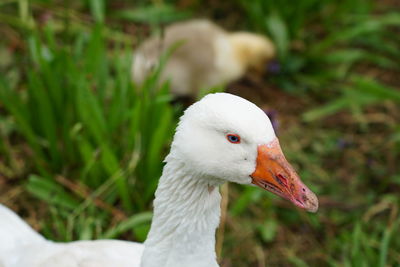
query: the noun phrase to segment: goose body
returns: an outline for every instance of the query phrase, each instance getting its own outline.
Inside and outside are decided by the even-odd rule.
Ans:
[[[162,36],[156,36],[147,40],[135,51],[132,68],[132,77],[135,82],[142,83],[150,73],[157,65],[162,54],[166,53],[174,44],[180,43],[178,47],[169,58],[162,72],[162,81],[169,80],[172,93],[177,96],[183,96],[196,97],[201,90],[224,85],[242,77],[248,69],[254,69],[262,71],[266,68],[266,63],[275,56],[275,49],[273,44],[266,36],[245,32],[238,32],[230,33],[208,20],[198,19],[176,23],[166,27],[165,32]]]
[[[108,266],[125,267],[131,267],[140,266],[140,261],[144,246],[138,243],[125,241],[113,240],[79,241],[67,243],[56,243],[45,239],[34,231],[30,226],[23,221],[13,212],[5,206],[0,205],[0,267],[85,267],[104,267]]]
[[[0,267],[45,267],[49,266],[66,267],[104,267],[108,266],[125,267],[217,267],[215,248],[215,231],[220,221],[220,205],[221,197],[217,187],[227,181],[243,184],[251,184],[259,186],[289,200],[299,207],[313,212],[317,210],[318,202],[315,196],[301,181],[284,157],[270,122],[264,112],[250,102],[234,95],[220,93],[208,95],[187,109],[181,119],[176,131],[169,155],[165,159],[166,163],[155,194],[153,218],[150,231],[144,244],[132,242],[112,240],[82,241],[67,243],[56,243],[45,239],[34,231],[14,213],[6,207],[0,205]]]

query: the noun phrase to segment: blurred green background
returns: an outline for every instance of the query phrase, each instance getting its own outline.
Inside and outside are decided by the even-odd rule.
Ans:
[[[248,30],[269,35],[278,48],[279,60],[275,72],[256,84],[243,80],[228,86],[227,91],[243,96],[263,107],[273,111],[280,126],[278,132],[284,152],[304,181],[320,198],[320,211],[316,214],[308,214],[258,188],[230,185],[228,213],[224,221],[225,232],[219,231],[218,237],[223,246],[220,256],[222,266],[400,266],[399,212],[400,188],[400,2],[395,0],[312,0],[292,1],[242,0],[226,1],[200,0],[108,1],[2,0],[0,4],[0,187],[0,202],[11,207],[48,238],[59,241],[101,238],[114,238],[143,241],[149,228],[153,195],[182,107],[170,104],[171,97],[166,83],[159,91],[158,75],[160,70],[156,70],[139,89],[130,82],[130,66],[134,48],[142,40],[171,22],[206,16],[229,30]]]

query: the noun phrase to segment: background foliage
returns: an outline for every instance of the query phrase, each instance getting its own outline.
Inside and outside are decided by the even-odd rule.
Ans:
[[[268,77],[261,77],[261,82],[242,81],[230,86],[227,90],[239,94],[276,113],[280,124],[278,131],[285,153],[320,199],[320,210],[315,216],[297,210],[289,204],[258,189],[230,186],[228,215],[223,222],[227,231],[218,235],[224,237],[221,266],[305,266],[309,265],[354,266],[395,266],[400,260],[399,222],[400,150],[400,49],[400,6],[396,1],[348,0],[323,0],[286,1],[240,0],[225,2],[190,0],[158,1],[104,1],[8,0],[0,3],[0,104],[0,201],[14,208],[47,237],[59,241],[98,238],[118,238],[141,241],[145,239],[151,218],[151,202],[174,129],[182,108],[171,104],[167,83],[157,90],[158,69],[140,88],[130,82],[131,55],[134,48],[142,39],[171,22],[194,17],[209,17],[231,30],[249,30],[267,34],[277,44],[279,56]]]

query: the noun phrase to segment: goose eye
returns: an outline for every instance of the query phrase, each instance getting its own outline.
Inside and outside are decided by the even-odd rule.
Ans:
[[[228,141],[232,143],[236,143],[234,144],[240,143],[240,136],[236,134],[229,134],[226,136]]]

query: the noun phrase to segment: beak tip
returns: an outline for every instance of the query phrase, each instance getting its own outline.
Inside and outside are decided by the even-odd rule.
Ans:
[[[318,210],[318,206],[313,206],[315,207],[308,208],[307,211],[311,213],[316,213]]]
[[[319,205],[318,199],[314,193],[311,193],[308,197],[307,204],[306,202],[306,207],[305,207],[308,212],[312,213],[316,213],[318,211]]]

